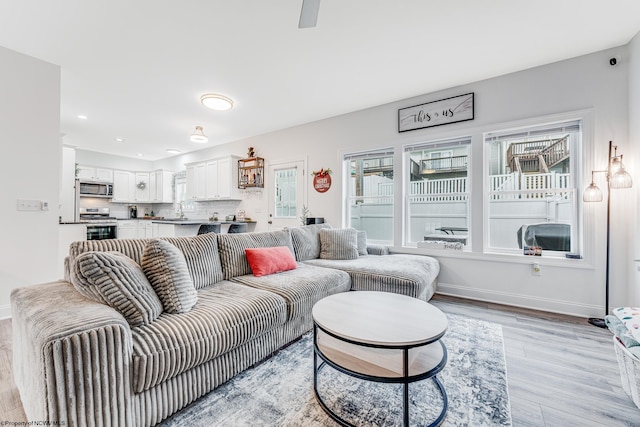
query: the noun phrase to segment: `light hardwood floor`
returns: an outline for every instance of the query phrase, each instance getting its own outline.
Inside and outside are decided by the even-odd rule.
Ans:
[[[445,312],[502,324],[507,365],[508,385],[514,426],[584,427],[607,426],[640,426],[640,411],[624,393],[621,387],[618,368],[609,331],[590,326],[585,319],[437,295],[431,302]],[[1,320],[0,325],[0,421],[27,421],[12,377],[11,320]]]

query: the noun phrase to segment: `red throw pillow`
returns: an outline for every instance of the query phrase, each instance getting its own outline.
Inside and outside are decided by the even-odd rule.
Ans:
[[[280,272],[289,270],[296,269],[297,265],[292,253],[288,247],[284,246],[277,246],[279,247],[249,248],[245,249],[246,256],[254,276],[258,277]]]

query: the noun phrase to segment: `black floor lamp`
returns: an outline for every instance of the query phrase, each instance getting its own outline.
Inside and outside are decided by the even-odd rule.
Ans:
[[[617,146],[613,146],[611,141],[609,141],[609,152],[607,170],[592,171],[592,177],[591,184],[587,187],[583,193],[583,202],[601,202],[603,198],[602,192],[598,186],[594,183],[594,175],[597,173],[605,173],[607,184],[607,216],[606,239],[606,269],[605,292],[605,309],[604,316],[609,315],[609,287],[610,283],[609,279],[610,267],[610,213],[611,189],[628,188],[632,187],[632,179],[629,173],[625,169],[622,163],[622,155],[617,156]],[[598,327],[605,328],[606,324],[603,318],[589,318],[588,322],[593,325]]]

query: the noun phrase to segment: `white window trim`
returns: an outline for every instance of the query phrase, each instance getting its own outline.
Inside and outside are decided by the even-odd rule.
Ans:
[[[531,127],[576,120],[580,120],[582,124],[582,145],[577,157],[575,177],[581,181],[575,184],[576,192],[576,204],[577,210],[575,214],[580,236],[580,250],[584,260],[568,259],[563,256],[551,255],[536,257],[536,261],[555,259],[560,265],[569,263],[573,264],[586,263],[592,266],[596,262],[593,258],[595,237],[593,232],[595,223],[592,210],[585,209],[582,200],[582,193],[585,182],[589,182],[593,163],[595,145],[594,140],[594,115],[592,109],[586,109],[521,120],[494,124],[486,127],[482,137],[483,149],[483,208],[482,212],[483,218],[483,254],[491,256],[501,256],[522,258],[527,262],[534,262],[528,257],[519,252],[497,250],[488,246],[489,232],[489,200],[487,196],[490,184],[488,178],[489,162],[488,157],[488,145],[484,141],[484,135],[492,131]]]
[[[361,158],[373,158],[381,156],[390,156],[393,160],[394,182],[394,194],[392,198],[393,204],[392,241],[380,241],[369,238],[366,240],[370,243],[387,245],[392,248],[397,237],[396,230],[397,207],[398,203],[396,198],[398,181],[397,178],[398,169],[397,156],[403,154],[392,146],[385,146],[378,148],[365,148],[361,150],[350,150],[347,152],[339,152],[338,154],[342,171],[342,195],[341,199],[342,209],[342,227],[350,227],[350,216],[349,205],[350,197],[349,193],[350,177],[350,167],[346,166],[348,161]]]
[[[454,137],[424,140],[403,145],[401,150],[402,160],[402,205],[402,217],[401,247],[433,251],[438,254],[453,251],[442,249],[417,248],[417,244],[409,242],[409,197],[408,190],[410,185],[409,166],[409,153],[416,147],[424,147],[433,146],[433,148],[442,148],[441,152],[447,152],[452,153],[452,150],[447,148],[456,142],[460,143],[469,140],[463,144],[468,147],[468,157],[470,160],[467,167],[467,193],[468,197],[467,210],[467,215],[468,233],[467,242],[462,251],[454,251],[457,252],[470,252],[472,247],[472,194],[472,178],[473,159],[472,152],[473,138],[472,134],[464,133],[462,135],[458,134]]]

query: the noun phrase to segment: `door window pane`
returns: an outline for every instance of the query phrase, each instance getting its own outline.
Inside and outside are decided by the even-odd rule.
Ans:
[[[275,218],[295,218],[297,215],[297,198],[296,189],[297,183],[296,181],[297,177],[296,168],[275,170]]]

